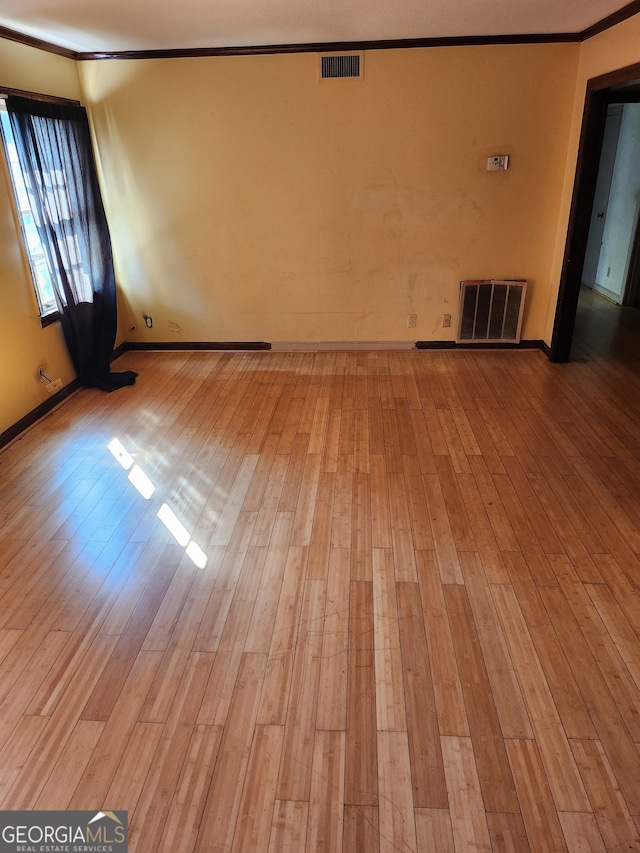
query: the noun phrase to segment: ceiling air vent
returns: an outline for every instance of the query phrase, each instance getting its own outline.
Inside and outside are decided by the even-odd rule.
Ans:
[[[322,81],[349,78],[352,79],[362,79],[363,73],[363,57],[362,53],[352,53],[350,54],[327,54],[319,55],[319,80]]]
[[[461,343],[477,342],[494,343],[518,343],[520,339],[526,284],[525,280],[471,280],[461,282],[460,295],[459,325],[456,340]]]

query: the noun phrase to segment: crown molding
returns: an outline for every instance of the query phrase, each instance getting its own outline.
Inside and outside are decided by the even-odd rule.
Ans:
[[[423,48],[462,46],[530,44],[580,42],[582,36],[578,33],[551,33],[549,34],[528,34],[401,39],[337,42],[298,43],[288,44],[173,49],[109,52],[80,52],[77,57],[79,61],[96,60],[116,60],[237,56],[356,51]]]
[[[640,13],[640,0],[633,0],[621,9],[598,22],[580,33],[580,40],[585,41]]]
[[[582,31],[570,33],[526,34],[483,36],[472,36],[354,41],[219,47],[213,48],[185,48],[125,51],[103,51],[87,52],[77,51],[0,26],[0,37],[78,61],[237,56],[374,50],[472,46],[564,43],[576,43],[583,42],[640,13],[640,0],[633,0],[621,9]]]
[[[79,56],[78,52],[44,40],[30,36],[8,28],[0,26],[0,38],[16,42],[28,46],[33,47],[68,58],[78,61]]]

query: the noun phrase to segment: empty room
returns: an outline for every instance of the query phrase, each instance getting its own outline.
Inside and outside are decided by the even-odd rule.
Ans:
[[[0,0],[0,716],[0,851],[182,853],[459,853],[463,851],[640,851],[640,177],[640,3],[600,0],[571,4],[456,0],[343,7],[332,3],[122,0]]]

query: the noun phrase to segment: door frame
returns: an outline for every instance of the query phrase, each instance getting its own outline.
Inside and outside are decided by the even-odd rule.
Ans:
[[[640,308],[640,211],[636,220],[635,233],[625,288],[623,305],[638,308]]]
[[[640,82],[640,62],[613,72],[590,79],[587,84],[572,199],[549,357],[552,362],[568,362],[570,354],[592,210],[608,105],[612,103],[640,102],[640,92],[636,87]]]

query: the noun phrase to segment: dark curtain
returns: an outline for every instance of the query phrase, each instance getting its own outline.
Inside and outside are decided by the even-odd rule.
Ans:
[[[116,287],[110,238],[98,183],[86,111],[81,107],[55,104],[17,97],[7,97],[6,102],[16,143],[18,156],[36,222],[46,252],[66,343],[80,382],[87,387],[99,387],[109,391],[135,382],[135,372],[111,373],[110,366],[117,328]]]

